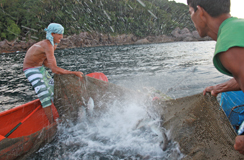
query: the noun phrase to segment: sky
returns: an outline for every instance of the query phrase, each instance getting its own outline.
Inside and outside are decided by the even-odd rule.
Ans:
[[[244,18],[244,13],[243,9],[244,1],[242,0],[231,0],[231,14],[232,16],[240,18]],[[176,2],[187,4],[187,0],[173,0]]]

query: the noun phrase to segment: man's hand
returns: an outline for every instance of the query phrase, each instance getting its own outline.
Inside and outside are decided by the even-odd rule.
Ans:
[[[210,86],[206,88],[205,88],[203,92],[203,96],[204,95],[208,92],[210,92],[212,96],[218,97],[216,96],[220,93],[218,87],[219,86]]]
[[[82,78],[83,74],[82,72],[77,71],[73,71],[72,73],[77,76],[81,78]]]
[[[52,111],[51,106],[50,106],[43,108],[48,119],[50,123],[51,124],[52,124],[54,120],[53,119]]]
[[[228,81],[221,84],[219,84],[215,86],[211,86],[204,89],[203,94],[204,95],[207,93],[205,92],[210,92],[212,96],[216,96],[215,97],[220,93],[230,91],[235,91],[240,90],[240,88],[237,82],[233,77],[232,79],[231,79]]]
[[[244,137],[242,134],[241,136],[237,136],[235,139],[235,143],[234,146],[235,150],[239,151],[239,153],[244,154]]]

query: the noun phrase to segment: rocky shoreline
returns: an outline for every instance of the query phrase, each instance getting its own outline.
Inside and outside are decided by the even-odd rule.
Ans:
[[[206,41],[213,40],[209,37],[201,38],[198,33],[197,31],[190,32],[189,29],[185,28],[181,30],[181,29],[177,27],[171,32],[171,36],[164,35],[154,36],[148,36],[142,39],[137,37],[132,34],[127,35],[125,34],[120,35],[116,36],[112,36],[108,34],[103,34],[95,32],[91,33],[85,32],[80,33],[79,35],[75,35],[69,36],[63,38],[58,46],[59,49],[71,48],[82,47],[86,47],[107,46],[137,44],[161,43],[169,42],[186,41]],[[0,41],[0,53],[8,53],[26,51],[35,43],[38,42],[32,39],[28,41],[23,41],[15,40],[10,42],[6,40],[2,41]]]

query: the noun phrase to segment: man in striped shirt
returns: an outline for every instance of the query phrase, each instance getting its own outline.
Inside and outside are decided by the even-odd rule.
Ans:
[[[50,68],[53,73],[58,74],[73,74],[79,77],[82,77],[83,72],[75,71],[71,71],[63,69],[57,66],[56,60],[54,54],[54,52],[57,47],[57,45],[62,40],[63,36],[64,29],[62,25],[56,23],[52,23],[45,29],[46,33],[46,39],[39,42],[30,47],[26,53],[23,65],[23,69],[25,74],[27,78],[34,88],[37,95],[40,100],[48,119],[50,123],[53,123],[53,118],[51,108],[51,103],[53,95],[53,90],[54,82],[52,78],[48,73],[44,67]]]

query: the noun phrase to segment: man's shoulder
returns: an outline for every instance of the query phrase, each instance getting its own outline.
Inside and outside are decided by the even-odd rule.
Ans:
[[[244,38],[244,29],[243,31],[244,25],[244,19],[240,19],[232,17],[233,18],[230,18],[224,21],[221,25],[218,32],[218,38],[217,42],[218,40],[227,39],[237,39],[235,38],[240,37]]]
[[[236,18],[237,17],[232,17],[230,18],[229,18],[222,23],[219,29],[221,30],[219,31],[233,31],[237,32],[236,31],[240,32],[243,31],[244,23],[244,19]]]
[[[49,41],[45,39],[46,40],[43,40],[33,45],[34,46],[42,48],[44,50],[52,50],[53,48],[53,47]]]
[[[243,19],[233,18],[232,19],[228,19],[228,21],[225,21],[223,25],[219,30],[217,41],[215,49],[215,54],[219,54],[218,53],[227,51],[229,48],[234,47],[244,47],[244,29],[243,31],[244,25],[244,21]]]
[[[46,39],[43,40],[35,44],[38,45],[39,45],[43,47],[51,47],[52,46],[50,42]]]
[[[49,52],[54,49],[53,48],[53,47],[47,40],[43,40],[41,41],[40,41],[34,44],[28,49],[27,53],[31,52],[32,53],[36,54]]]

